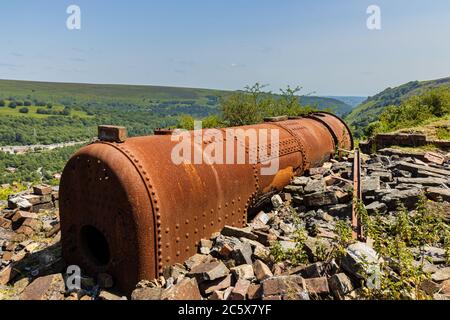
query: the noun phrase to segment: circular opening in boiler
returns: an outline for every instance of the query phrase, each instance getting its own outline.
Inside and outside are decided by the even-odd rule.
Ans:
[[[92,226],[88,225],[81,228],[81,240],[82,250],[85,255],[94,263],[99,266],[103,266],[108,264],[110,260],[110,252],[108,243],[104,235],[96,228]]]

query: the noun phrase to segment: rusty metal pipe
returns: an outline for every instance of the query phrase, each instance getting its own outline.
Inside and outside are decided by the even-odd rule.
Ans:
[[[338,148],[353,149],[353,142],[350,131],[343,121],[331,114],[320,112],[307,117],[240,127],[244,130],[278,130],[279,134],[279,170],[274,175],[262,175],[263,159],[259,159],[258,163],[234,164],[174,164],[171,159],[171,153],[176,144],[168,134],[124,139],[120,130],[115,140],[106,134],[106,141],[98,141],[79,150],[66,165],[62,176],[60,188],[60,209],[63,255],[67,263],[78,265],[89,275],[104,272],[111,274],[120,288],[129,293],[141,279],[153,279],[162,273],[165,266],[182,261],[196,253],[199,240],[221,230],[225,225],[244,226],[247,221],[247,212],[259,196],[271,191],[280,190],[289,183],[294,175],[300,175],[310,168],[318,166],[336,155]],[[216,138],[208,137],[208,132],[203,130],[203,147],[207,147]],[[249,141],[245,139],[244,146],[247,156],[252,150]],[[270,144],[258,144],[257,148],[271,148]],[[226,142],[225,132],[221,139]]]

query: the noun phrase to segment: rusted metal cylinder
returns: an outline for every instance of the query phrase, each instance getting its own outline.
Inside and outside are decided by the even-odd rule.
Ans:
[[[98,141],[79,150],[66,165],[62,176],[60,188],[60,209],[63,255],[67,263],[79,265],[83,271],[89,274],[104,272],[111,274],[120,288],[129,293],[141,279],[153,279],[161,274],[165,266],[180,262],[196,253],[199,241],[222,229],[225,225],[244,226],[247,221],[247,212],[257,198],[261,195],[274,190],[281,190],[296,175],[300,175],[310,168],[318,166],[336,155],[338,148],[353,149],[353,142],[350,131],[342,120],[328,113],[317,113],[307,117],[237,128],[247,132],[278,131],[279,140],[260,141],[254,146],[249,136],[243,140],[233,138],[235,154],[228,159],[235,164],[220,164],[204,162],[199,164],[174,164],[172,154],[178,143],[169,135],[159,135],[122,139],[107,139],[116,142]],[[192,153],[221,141],[224,146],[233,139],[221,128],[221,136],[205,130],[188,133],[194,139],[199,132],[203,135],[199,146],[192,143]],[[274,174],[263,175],[261,169],[266,166],[265,160],[278,160],[278,169]],[[275,156],[269,152],[252,163],[249,158],[252,152],[270,150],[279,148]],[[245,151],[246,162],[240,165],[238,160],[239,148]]]

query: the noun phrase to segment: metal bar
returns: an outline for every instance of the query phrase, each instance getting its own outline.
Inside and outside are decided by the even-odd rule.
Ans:
[[[361,164],[360,153],[359,149],[355,149],[354,152],[353,175],[353,193],[352,216],[352,238],[355,240],[362,240],[363,238],[361,222],[358,216],[358,207],[362,199],[361,178]]]

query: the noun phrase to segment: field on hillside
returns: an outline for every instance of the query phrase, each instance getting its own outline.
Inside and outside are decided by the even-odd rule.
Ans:
[[[0,100],[5,105],[0,108],[0,145],[23,145],[40,143],[44,144],[61,142],[85,140],[95,137],[96,127],[100,124],[109,124],[126,126],[131,136],[151,134],[155,128],[172,126],[178,123],[181,116],[186,115],[199,119],[218,114],[221,100],[234,92],[205,89],[150,86],[82,84],[0,80]],[[309,96],[298,97],[303,104],[320,109],[334,110],[338,115],[348,113],[351,107],[340,101],[333,99]],[[20,112],[27,103],[28,113]],[[9,107],[11,102],[18,104],[14,109]],[[50,104],[51,108],[45,108]],[[65,110],[65,114],[59,114]]]
[[[426,81],[413,81],[394,88],[388,88],[378,94],[368,98],[367,100],[353,110],[345,119],[349,125],[355,129],[356,135],[362,135],[362,129],[366,127],[371,123],[375,121],[386,108],[391,105],[398,106],[410,97],[420,95],[430,90],[438,88],[442,88],[450,90],[450,77],[441,79]]]

